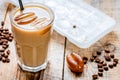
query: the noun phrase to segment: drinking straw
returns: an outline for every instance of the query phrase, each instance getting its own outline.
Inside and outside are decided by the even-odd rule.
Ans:
[[[24,9],[23,5],[22,0],[18,0],[19,2],[20,10],[23,11]]]

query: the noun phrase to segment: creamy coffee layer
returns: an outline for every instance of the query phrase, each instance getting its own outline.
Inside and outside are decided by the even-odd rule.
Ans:
[[[25,65],[31,67],[35,67],[39,66],[45,62],[47,54],[48,48],[50,38],[51,30],[50,32],[52,24],[49,24],[51,20],[51,18],[49,14],[45,8],[44,7],[36,6],[25,6],[24,12],[23,10],[22,13],[19,9],[15,12],[14,19],[14,23],[16,24],[12,24],[12,30],[14,34],[16,45],[16,49],[20,62]]]

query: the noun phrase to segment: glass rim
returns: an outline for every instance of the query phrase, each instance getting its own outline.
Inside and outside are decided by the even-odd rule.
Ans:
[[[27,6],[34,5],[32,6],[36,5],[41,7],[45,9],[44,10],[50,15],[50,21],[44,26],[47,26],[53,23],[53,22],[55,18],[55,17],[54,13],[52,9],[46,5],[41,3],[33,2],[31,3],[30,1],[29,3],[25,3],[24,6]],[[20,9],[19,5],[18,7],[17,7],[10,12],[10,18],[11,24],[12,24],[16,26],[17,26],[17,28],[23,29],[25,28],[19,27],[19,26],[16,22],[15,24],[13,17],[14,19],[13,15],[14,15],[16,11]],[[26,30],[34,30],[32,29],[25,29]],[[35,30],[40,30],[38,29],[34,29]]]

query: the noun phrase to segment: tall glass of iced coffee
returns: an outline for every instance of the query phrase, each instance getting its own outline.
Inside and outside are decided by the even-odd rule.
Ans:
[[[46,57],[47,57],[49,41],[50,41],[51,29],[53,23],[54,17],[52,10],[48,7],[42,4],[34,3],[29,3],[24,5],[24,10],[22,11],[21,12],[20,8],[17,8],[12,11],[10,17],[12,27],[12,31],[14,36],[15,43],[17,56],[18,56],[18,63],[21,68],[26,71],[35,72],[46,68],[47,60],[46,62]]]

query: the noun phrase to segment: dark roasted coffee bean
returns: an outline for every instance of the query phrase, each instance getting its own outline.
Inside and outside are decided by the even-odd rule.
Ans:
[[[8,50],[5,52],[9,55],[10,54],[10,50]]]
[[[109,66],[108,64],[109,68],[113,68],[113,64],[109,64]]]
[[[115,58],[115,59],[112,60],[117,63],[118,63],[119,60]]]
[[[98,68],[102,68],[103,66],[104,65],[99,63],[98,66]]]
[[[114,54],[110,54],[110,57],[113,58],[114,58]]]
[[[97,55],[101,55],[101,54],[103,50],[100,48],[96,51]]]
[[[8,64],[10,61],[10,59],[7,58],[6,61]]]
[[[100,72],[103,72],[103,68],[98,68],[99,73]]]
[[[107,63],[105,62],[104,61],[103,66],[107,66]]]
[[[87,64],[87,60],[83,60],[84,64]]]
[[[104,66],[104,70],[107,71],[109,70],[107,66]]]
[[[109,55],[107,54],[104,56],[106,61],[111,61],[111,59]]]
[[[97,74],[93,74],[95,75],[92,75],[93,80],[94,80],[98,79],[98,75]]]
[[[1,21],[1,26],[4,26],[4,21]]]
[[[5,53],[1,53],[1,56],[4,57]]]
[[[103,75],[103,73],[102,72],[98,72],[98,74],[101,78]]]
[[[94,59],[98,57],[96,56],[98,55],[94,54],[92,55]]]
[[[87,57],[83,57],[83,61],[84,60],[88,61],[88,58]]]
[[[5,63],[6,61],[6,60],[3,56],[2,58],[2,62]]]
[[[94,60],[93,56],[92,58],[91,56],[90,61],[93,62]]]
[[[106,53],[110,53],[110,50],[106,48],[105,51]]]
[[[6,49],[6,47],[7,49],[9,45],[2,45],[2,48]]]
[[[10,36],[8,40],[11,41],[14,39],[11,37]]]
[[[4,52],[6,50],[2,48],[1,50],[0,48],[0,52]]]
[[[101,64],[102,64],[105,62],[103,61],[98,62]]]
[[[5,54],[4,57],[7,58],[8,58],[8,54]]]
[[[95,60],[96,63],[99,63],[100,61],[99,57],[98,59],[97,57]]]
[[[116,67],[117,65],[117,63],[115,62],[113,62],[113,66]]]

